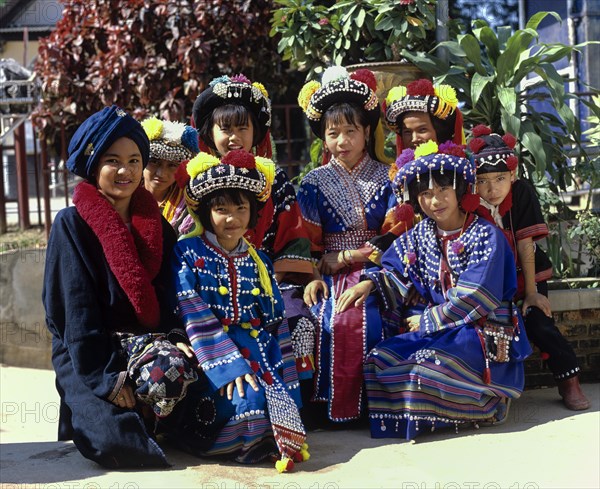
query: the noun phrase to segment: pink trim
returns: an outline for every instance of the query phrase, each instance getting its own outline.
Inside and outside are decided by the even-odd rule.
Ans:
[[[82,182],[74,189],[73,202],[78,212],[90,227],[99,240],[110,268],[129,300],[141,325],[154,329],[158,326],[160,315],[159,305],[155,290],[151,282],[156,277],[162,262],[162,226],[160,212],[152,195],[140,186],[131,197],[130,210],[132,217],[131,232],[113,207],[91,183]]]
[[[531,238],[534,240],[538,240],[544,238],[548,235],[549,231],[547,225],[544,223],[538,224],[521,229],[516,232],[515,235],[516,240],[519,241],[527,238]]]

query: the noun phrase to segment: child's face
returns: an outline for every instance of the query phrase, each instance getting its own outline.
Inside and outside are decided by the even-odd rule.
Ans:
[[[463,225],[464,213],[460,210],[459,205],[455,191],[452,186],[440,186],[434,182],[433,189],[426,190],[418,194],[418,203],[425,214],[430,218],[434,220],[440,229],[448,231],[458,229]]]
[[[212,128],[212,137],[219,155],[224,156],[231,151],[241,149],[250,152],[253,146],[254,130],[252,120],[248,116],[247,124],[242,126],[229,126],[225,125],[221,126],[215,123]]]
[[[250,219],[250,204],[246,197],[242,196],[242,204],[235,204],[230,202],[225,204],[219,204],[212,207],[210,217],[214,233],[217,237],[219,244],[226,250],[231,251],[238,245],[239,241],[247,231]]]
[[[482,199],[495,206],[500,205],[504,200],[510,191],[515,177],[515,171],[506,171],[504,172],[494,172],[482,174],[477,176],[476,184],[478,193]]]
[[[175,173],[180,163],[163,159],[162,159],[150,158],[148,164],[144,170],[143,174],[144,178],[144,187],[153,194],[158,200],[162,200],[165,196],[166,191],[168,190],[175,181]]]
[[[128,138],[123,137],[116,140],[106,151],[100,158],[95,174],[98,189],[109,201],[114,206],[117,202],[121,203],[129,200],[134,192],[139,186],[141,181],[143,165],[141,153],[136,143],[132,140]]]
[[[403,119],[401,137],[404,148],[408,148],[415,149],[418,145],[426,142],[430,140],[437,142],[437,135],[430,118],[429,114],[420,112],[409,112]]]
[[[357,125],[351,124],[346,121],[341,124],[333,124],[327,127],[325,134],[325,144],[327,148],[334,157],[348,168],[353,168],[362,158],[366,148],[366,143],[369,127],[365,127],[359,124]]]

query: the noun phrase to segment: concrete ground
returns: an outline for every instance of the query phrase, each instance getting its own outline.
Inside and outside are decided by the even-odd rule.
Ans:
[[[521,489],[548,488],[600,488],[600,384],[589,384],[582,386],[592,402],[591,410],[575,413],[562,408],[556,389],[529,390],[512,405],[508,421],[503,425],[478,429],[462,427],[457,434],[451,429],[422,434],[415,444],[399,440],[371,440],[367,429],[309,432],[311,460],[297,465],[294,473],[278,474],[271,463],[247,466],[215,460],[199,459],[166,447],[167,456],[173,465],[171,469],[109,471],[83,458],[71,442],[55,442],[59,398],[54,389],[53,371],[10,367],[2,365],[0,369],[0,489],[20,489],[105,488],[118,489],[163,488],[246,489],[271,488],[294,489],[304,487],[313,489],[368,488],[378,487],[412,489],[502,488]]]

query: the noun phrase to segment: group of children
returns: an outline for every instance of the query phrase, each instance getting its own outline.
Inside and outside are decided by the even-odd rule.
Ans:
[[[225,455],[245,464],[273,458],[282,473],[308,457],[305,423],[313,427],[316,415],[337,423],[357,419],[368,412],[372,437],[416,437],[420,428],[505,421],[511,399],[519,397],[524,385],[523,361],[530,352],[528,337],[545,352],[567,408],[578,410],[590,407],[577,381],[578,367],[574,353],[553,322],[542,282],[549,277],[548,264],[534,242],[548,234],[533,190],[515,177],[514,138],[477,126],[467,147],[454,89],[422,80],[390,90],[384,105],[384,121],[397,135],[398,159],[391,165],[384,161],[381,108],[373,72],[333,67],[303,87],[298,100],[316,137],[323,139],[324,164],[303,177],[297,193],[284,172],[272,162],[271,107],[266,88],[242,75],[214,79],[196,100],[190,125],[151,118],[138,123],[116,106],[93,115],[78,130],[70,143],[68,167],[84,179],[73,196],[75,207],[60,212],[53,226],[48,247],[44,292],[48,326],[53,334],[53,359],[61,401],[61,438],[72,437],[83,455],[107,466],[162,465],[167,462],[155,439],[158,434],[198,456]],[[101,412],[102,427],[96,426],[81,406],[92,398]],[[323,403],[327,412],[306,409],[311,403]]]

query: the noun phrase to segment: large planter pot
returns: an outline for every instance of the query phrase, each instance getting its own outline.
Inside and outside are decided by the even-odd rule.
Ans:
[[[379,62],[357,64],[346,66],[346,69],[351,73],[359,69],[364,68],[371,70],[375,75],[377,82],[377,95],[380,101],[383,101],[392,87],[400,85],[404,85],[421,78],[429,78],[417,66],[406,60],[399,61]]]

